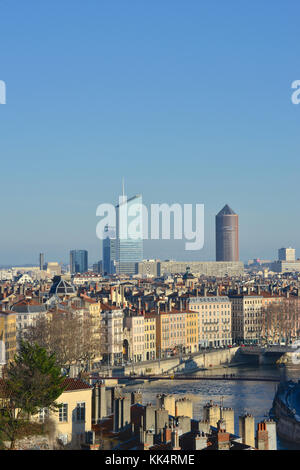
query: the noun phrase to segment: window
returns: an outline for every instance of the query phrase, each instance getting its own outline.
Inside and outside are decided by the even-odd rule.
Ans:
[[[39,420],[41,423],[45,422],[45,421],[49,416],[49,412],[48,408],[41,408],[39,411]]]
[[[77,421],[85,421],[85,402],[80,402],[82,403],[77,403],[76,414]]]
[[[62,404],[59,410],[59,422],[67,422],[68,420],[68,405],[69,404],[66,403]]]

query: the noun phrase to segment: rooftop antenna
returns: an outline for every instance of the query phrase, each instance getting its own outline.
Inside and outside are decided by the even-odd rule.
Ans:
[[[122,194],[123,195],[119,196],[119,204],[122,204],[126,202],[126,199],[124,187],[124,177],[122,177]]]

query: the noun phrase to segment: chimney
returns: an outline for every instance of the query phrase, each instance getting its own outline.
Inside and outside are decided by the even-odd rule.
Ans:
[[[172,430],[171,428],[166,426],[163,431],[163,443],[166,444],[170,442],[171,442],[172,434]]]
[[[172,450],[181,450],[180,446],[179,445],[179,440],[178,429],[174,428],[173,429],[171,435],[171,440]]]
[[[230,450],[230,434],[225,431],[225,429],[218,429],[217,438],[217,449],[220,450]]]
[[[257,450],[269,450],[268,433],[265,422],[260,422],[262,423],[258,423],[256,438],[255,442]]]

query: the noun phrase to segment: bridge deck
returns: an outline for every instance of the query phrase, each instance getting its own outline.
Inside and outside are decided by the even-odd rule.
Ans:
[[[214,376],[210,375],[192,376],[194,375],[166,376],[115,376],[107,377],[103,376],[95,377],[93,378],[103,380],[111,379],[118,380],[122,379],[132,380],[147,380],[151,381],[162,380],[173,380],[177,381],[180,380],[184,381],[189,380],[199,381],[197,380],[226,381],[240,381],[263,382],[280,382],[280,378],[276,377],[260,377],[238,376],[232,376],[229,374],[225,374],[223,375],[218,375]]]

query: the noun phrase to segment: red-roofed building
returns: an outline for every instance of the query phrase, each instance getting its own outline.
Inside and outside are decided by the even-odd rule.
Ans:
[[[49,416],[54,423],[55,427],[53,438],[54,443],[57,438],[65,445],[79,449],[81,444],[85,442],[85,432],[92,430],[92,386],[79,379],[67,377],[62,384],[63,392],[56,401],[61,406],[58,411],[49,411],[45,408],[40,410],[39,414],[32,418],[40,422],[44,422]],[[3,379],[0,379],[0,403],[7,399],[5,383]]]
[[[80,448],[80,445],[85,442],[85,432],[92,430],[92,386],[82,380],[73,378],[66,378],[63,383],[64,391],[56,401],[58,403],[62,405],[59,410],[55,412],[50,411],[50,416],[53,420],[55,424],[55,438],[57,438],[65,445],[69,445],[75,448]],[[37,417],[38,421],[42,421],[49,415],[46,409],[42,409]]]

